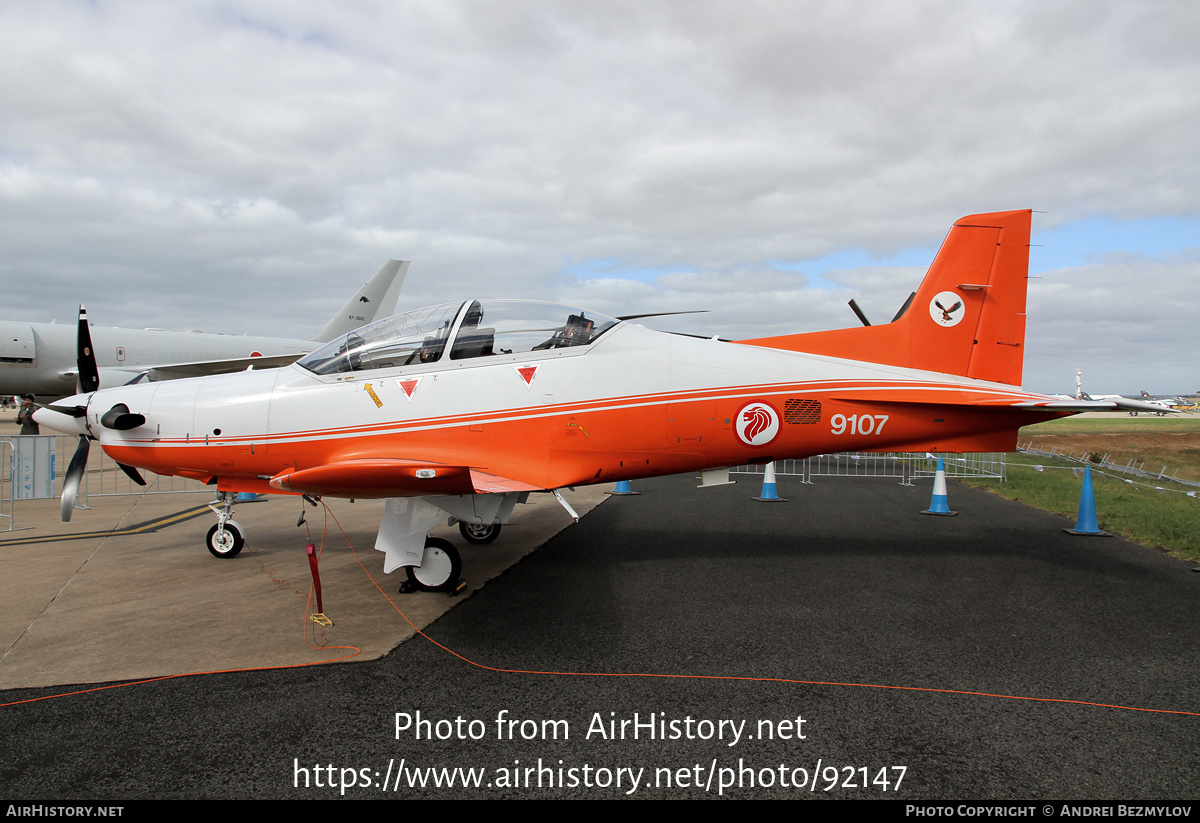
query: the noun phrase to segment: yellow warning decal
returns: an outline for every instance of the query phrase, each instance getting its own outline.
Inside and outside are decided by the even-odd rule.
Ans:
[[[381,407],[383,405],[382,402],[373,389],[370,383],[364,384],[365,391],[369,394],[375,403],[377,407]]]

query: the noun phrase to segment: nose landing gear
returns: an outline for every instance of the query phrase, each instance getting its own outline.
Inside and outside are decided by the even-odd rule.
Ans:
[[[211,554],[217,558],[226,559],[236,557],[244,546],[244,531],[240,524],[231,519],[233,502],[236,498],[236,492],[220,492],[217,500],[209,506],[218,516],[218,523],[209,530],[206,541],[207,547]]]

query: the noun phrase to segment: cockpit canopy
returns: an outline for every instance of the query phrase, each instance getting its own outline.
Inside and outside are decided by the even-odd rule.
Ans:
[[[299,360],[298,365],[320,375],[436,363],[443,360],[458,361],[497,355],[521,354],[588,345],[618,323],[615,318],[558,304],[534,301],[490,300],[441,304],[404,313],[353,331]]]

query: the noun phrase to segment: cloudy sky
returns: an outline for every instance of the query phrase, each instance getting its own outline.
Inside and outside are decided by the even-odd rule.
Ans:
[[[1090,392],[1191,392],[1200,386],[1200,6],[1193,2],[704,2],[524,2],[520,0],[401,2],[11,2],[0,3],[0,319],[68,322],[82,301],[97,324],[308,337],[389,257],[413,260],[400,308],[477,296],[553,299],[616,314],[708,308],[708,314],[652,321],[665,328],[737,338],[855,325],[846,302],[853,296],[874,322],[887,321],[918,282],[952,222],[968,213],[1035,208],[1025,386],[1037,390],[1073,393],[1076,367]]]

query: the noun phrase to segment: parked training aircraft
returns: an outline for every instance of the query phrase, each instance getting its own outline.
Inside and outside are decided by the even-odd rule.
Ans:
[[[150,329],[90,328],[101,388],[121,385],[146,372],[150,381],[240,371],[250,366],[265,368],[287,365],[322,344],[393,312],[409,263],[391,259],[333,316],[322,330],[307,340],[257,337]],[[30,394],[59,397],[77,392],[77,330],[74,324],[53,324],[0,321],[0,394]]]
[[[454,302],[412,311],[349,333],[285,368],[84,392],[36,413],[37,421],[81,437],[65,488],[62,512],[68,517],[91,437],[119,464],[215,483],[223,504],[207,541],[214,555],[232,557],[243,545],[242,528],[229,517],[235,492],[270,492],[388,500],[375,547],[385,553],[385,572],[404,566],[414,587],[432,590],[453,588],[461,569],[458,554],[448,542],[428,537],[428,528],[448,516],[481,526],[506,523],[514,505],[532,491],[553,491],[567,487],[852,450],[956,452],[1013,450],[1018,427],[1090,409],[1112,409],[1115,403],[1078,401],[1021,391],[1030,215],[1029,210],[967,216],[953,226],[907,311],[890,324],[731,342],[657,332],[612,317],[552,303],[497,300]]]

